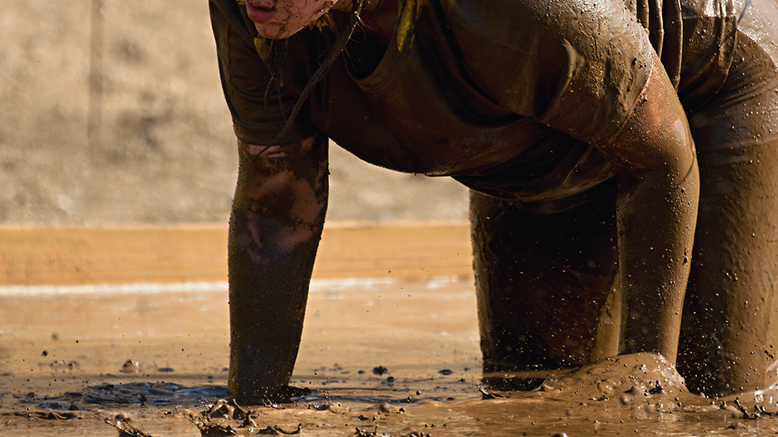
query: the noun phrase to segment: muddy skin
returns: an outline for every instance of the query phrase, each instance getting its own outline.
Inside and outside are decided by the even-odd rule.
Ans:
[[[690,117],[692,132],[697,142],[701,173],[701,199],[692,270],[684,316],[678,367],[695,390],[710,394],[729,394],[766,387],[777,382],[774,365],[776,361],[775,316],[775,273],[778,268],[778,171],[778,78],[776,74],[776,53],[768,53],[757,43],[760,38],[774,38],[776,9],[774,4],[772,14],[751,14],[744,17],[736,51],[725,88],[731,91],[716,98]]]
[[[240,0],[240,4],[247,8],[249,17],[257,21],[254,25],[260,34],[268,38],[281,39],[292,35],[309,23],[317,19],[337,3],[337,0],[313,0],[302,5],[285,0]],[[262,17],[262,11],[272,7],[276,15],[270,20],[266,17]]]
[[[594,349],[601,307],[617,278],[616,223],[612,209],[615,193],[587,204],[588,216],[582,211],[548,216],[531,214],[516,208],[513,202],[471,192],[471,223],[474,246],[474,268],[477,287],[479,320],[485,372],[562,368],[589,362]],[[621,318],[613,316],[605,328],[613,332],[616,341],[604,346],[603,357],[618,354],[618,342]],[[491,267],[499,260],[504,266],[497,275]]]
[[[278,148],[267,148],[239,143],[240,154],[238,182],[229,232],[229,262],[231,349],[229,385],[230,395],[243,403],[260,404],[267,400],[288,400],[296,391],[287,388],[299,345],[309,282],[315,254],[321,234],[327,202],[327,143],[324,137],[311,137],[299,143]]]
[[[618,353],[656,352],[675,363],[684,295],[690,267],[688,255],[692,250],[699,196],[699,175],[693,143],[684,112],[663,69],[659,67],[659,59],[655,58],[655,66],[637,105],[622,131],[600,149],[621,167],[616,205],[619,259],[619,285],[622,295],[622,345]]]
[[[678,168],[657,172],[676,176],[665,179],[668,190],[655,190],[663,178],[652,180],[647,171],[637,178],[626,171],[620,173],[619,193],[612,192],[571,211],[547,215],[531,214],[518,209],[515,202],[504,201],[476,193],[471,195],[471,220],[485,372],[524,368],[551,368],[587,364],[602,357],[639,351],[657,352],[674,361],[678,338],[685,285],[690,265],[684,255],[691,252],[696,210],[685,206],[696,205],[697,173],[693,152],[689,147],[677,158]],[[688,130],[661,129],[666,135],[655,139],[647,138],[642,132],[665,121],[670,125],[685,126],[682,108],[678,104],[657,106],[650,103],[673,101],[662,94],[673,92],[658,77],[647,85],[644,103],[638,107],[622,133],[602,148],[612,152],[614,162],[632,161],[641,141],[656,141],[669,151],[677,144],[692,144]],[[676,206],[665,209],[671,213],[663,218],[658,214],[666,200]],[[643,152],[640,162],[644,170],[650,167],[652,159]],[[645,251],[646,247],[672,247],[675,252]],[[624,300],[611,299],[611,305],[606,307],[606,300],[619,289]],[[655,282],[658,277],[665,291],[644,287]],[[641,199],[646,193],[656,192],[660,196]]]
[[[778,195],[775,190],[777,121],[773,114],[778,103],[774,65],[766,61],[762,50],[744,37],[740,41],[730,78],[723,86],[739,93],[737,99],[727,94],[713,100],[689,117],[700,163],[701,197],[694,251],[685,255],[692,266],[684,307],[678,366],[691,390],[711,395],[725,395],[767,387],[775,382],[775,373],[767,371],[776,360],[774,330],[774,291],[776,211]],[[561,257],[548,263],[557,281],[563,280],[558,270],[568,271],[573,285],[565,285],[562,289],[580,290],[593,273],[592,269],[565,252],[575,248],[580,236],[571,236],[566,240],[529,240],[525,249],[515,253],[499,244],[501,238],[515,238],[514,228],[529,229],[530,236],[540,233],[531,227],[557,222],[554,216],[538,216],[531,222],[532,215],[510,210],[510,204],[474,194],[472,200],[474,241],[490,242],[476,247],[476,272],[483,285],[479,285],[479,298],[488,303],[481,305],[483,329],[492,333],[484,338],[485,371],[521,368],[516,363],[534,362],[539,367],[564,366],[577,358],[582,364],[589,348],[580,353],[557,351],[565,345],[555,340],[565,332],[575,333],[580,323],[589,328],[582,334],[573,334],[573,347],[593,341],[601,326],[596,325],[597,309],[604,301],[602,295],[587,315],[575,315],[572,327],[543,320],[571,320],[558,314],[563,308],[544,308],[542,304],[523,306],[509,303],[509,296],[523,287],[516,283],[516,271],[535,272],[535,277],[521,280],[527,283],[525,291],[531,302],[545,298],[570,300],[569,296],[551,297],[553,292],[537,288],[542,275],[549,274],[527,264],[508,264],[508,283],[497,275],[488,276],[484,266],[495,262],[499,255],[518,262],[540,256],[537,252],[541,247],[550,250],[559,247]],[[591,209],[581,208],[578,216],[571,216],[565,229],[577,229],[584,226],[590,214],[601,214],[602,226],[588,227],[582,235],[602,235],[602,244],[616,239],[614,230],[605,225],[612,222],[603,203],[592,202]],[[588,245],[591,255],[582,257],[616,264],[607,248],[598,251],[597,246]],[[506,313],[528,311],[534,316],[519,318],[533,327],[519,327]],[[601,269],[602,288],[619,277]],[[494,222],[494,217],[506,217],[504,229]],[[532,358],[518,358],[517,351],[526,351]],[[516,332],[525,342],[510,340]],[[713,126],[728,126],[725,133]]]

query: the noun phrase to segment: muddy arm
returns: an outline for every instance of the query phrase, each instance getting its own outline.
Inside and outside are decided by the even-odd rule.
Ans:
[[[617,209],[620,273],[625,319],[622,328],[622,342],[621,353],[640,352],[655,352],[663,355],[673,363],[676,358],[684,294],[689,273],[699,194],[699,177],[693,143],[684,111],[659,61],[656,57],[651,76],[633,113],[621,133],[600,148],[621,168]]]
[[[323,225],[327,202],[327,139],[311,137],[297,143],[267,148],[238,141],[239,151],[239,171],[229,230],[229,266],[231,347],[229,381],[229,393],[240,402],[255,403],[268,399],[277,400],[284,397],[292,372],[300,341],[310,277]]]

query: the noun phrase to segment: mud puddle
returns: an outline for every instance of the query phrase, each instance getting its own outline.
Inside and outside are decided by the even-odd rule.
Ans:
[[[222,285],[196,291],[119,293],[108,290],[76,293],[0,294],[0,436],[119,435],[190,436],[211,435],[412,436],[691,435],[762,435],[778,433],[778,421],[770,414],[777,410],[774,393],[753,394],[736,399],[708,399],[688,393],[673,370],[651,357],[628,357],[567,374],[526,374],[492,375],[515,380],[529,378],[546,382],[536,391],[496,390],[482,382],[474,297],[471,282],[447,279],[411,284],[387,281],[333,281],[316,283],[310,296],[305,333],[292,384],[311,390],[291,404],[252,406],[225,403],[228,338],[226,291]]]

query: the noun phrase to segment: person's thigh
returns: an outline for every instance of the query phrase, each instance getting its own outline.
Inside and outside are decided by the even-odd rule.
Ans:
[[[471,212],[470,212],[482,350],[485,372],[555,368],[589,363],[592,359],[617,353],[620,316],[617,307],[604,309],[604,303],[613,289],[617,274],[615,191],[567,212],[552,214],[535,214],[518,209],[514,203],[471,191]]]
[[[726,82],[713,100],[689,117],[698,155],[701,180],[701,196],[690,282],[687,293],[679,355],[679,368],[691,389],[709,394],[723,394],[766,387],[776,381],[776,371],[768,372],[776,359],[774,299],[778,277],[778,73],[776,69],[778,6],[774,0],[755,0],[739,24],[736,54]]]

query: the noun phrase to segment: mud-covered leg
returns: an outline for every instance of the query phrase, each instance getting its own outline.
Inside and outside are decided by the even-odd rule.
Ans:
[[[605,299],[613,289],[617,274],[617,244],[615,214],[615,193],[603,196],[583,206],[558,214],[533,214],[516,208],[512,202],[471,192],[470,214],[484,372],[556,368],[589,363],[594,359],[618,354],[619,306],[604,308]]]
[[[776,381],[776,371],[767,371],[778,359],[775,338],[775,295],[778,278],[778,90],[778,74],[774,63],[755,41],[741,33],[738,37],[739,49],[725,85],[714,100],[689,118],[698,150],[701,180],[700,206],[691,274],[684,314],[678,366],[690,389],[712,395],[720,395],[766,387]]]
[[[231,348],[229,382],[229,394],[244,403],[259,403],[268,399],[278,401],[288,398],[288,386],[300,342],[307,296],[314,259],[323,225],[327,199],[327,138],[309,138],[299,143],[268,148],[239,142],[240,156],[238,181],[229,229],[229,263]]]

